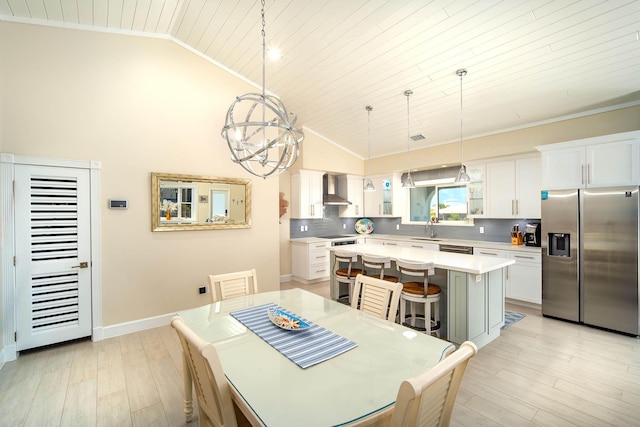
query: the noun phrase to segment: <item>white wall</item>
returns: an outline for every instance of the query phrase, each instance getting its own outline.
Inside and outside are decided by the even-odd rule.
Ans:
[[[0,151],[19,155],[97,161],[102,162],[101,183],[103,325],[107,326],[163,314],[208,303],[210,295],[199,295],[196,288],[206,283],[208,274],[257,268],[261,290],[279,289],[278,178],[263,180],[252,176],[230,161],[227,145],[220,135],[227,109],[236,96],[256,89],[169,40],[155,39],[0,22],[0,139]],[[150,172],[176,173],[252,179],[252,225],[251,229],[178,232],[151,232],[150,205]],[[108,210],[108,198],[127,198],[131,207],[127,210]]]

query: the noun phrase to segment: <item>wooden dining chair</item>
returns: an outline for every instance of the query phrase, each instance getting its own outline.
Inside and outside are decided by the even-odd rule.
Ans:
[[[255,269],[237,272],[215,275],[209,275],[209,280],[212,298],[213,302],[230,299],[235,297],[258,293],[257,275]]]
[[[402,288],[402,284],[391,282],[374,277],[358,274],[355,279],[355,283],[351,303],[352,307],[371,314],[394,322],[398,311],[400,295]]]
[[[233,403],[230,392],[230,387],[224,374],[218,354],[213,344],[208,343],[195,334],[184,322],[180,316],[174,316],[170,325],[177,331],[187,364],[190,371],[196,394],[198,404],[199,426],[234,427],[239,426],[238,419],[242,420],[242,424],[249,425]]]
[[[448,426],[459,387],[468,362],[478,351],[476,345],[469,341],[465,341],[457,350],[433,367],[416,377],[405,380],[400,385],[390,422],[390,427],[439,426]]]

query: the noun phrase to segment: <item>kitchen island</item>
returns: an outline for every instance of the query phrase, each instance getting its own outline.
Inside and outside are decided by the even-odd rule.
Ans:
[[[458,345],[467,340],[473,341],[479,348],[487,344],[500,335],[500,329],[504,324],[504,313],[505,285],[504,268],[516,262],[512,259],[442,252],[409,247],[387,246],[366,243],[331,247],[331,269],[333,273],[338,266],[335,264],[334,250],[359,255],[388,256],[392,262],[398,259],[420,262],[434,262],[436,269],[436,275],[430,278],[430,282],[438,285],[442,288],[440,318],[442,335],[450,341]],[[338,289],[334,274],[331,274],[331,298],[338,299]]]

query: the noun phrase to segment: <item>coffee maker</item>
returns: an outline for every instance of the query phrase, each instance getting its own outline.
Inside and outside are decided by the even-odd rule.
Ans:
[[[526,246],[530,246],[541,247],[541,224],[537,223],[530,223],[525,226],[524,242]]]

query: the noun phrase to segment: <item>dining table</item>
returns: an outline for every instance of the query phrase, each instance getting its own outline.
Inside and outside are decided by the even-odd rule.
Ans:
[[[400,384],[405,379],[413,377],[431,368],[456,349],[453,344],[372,315],[299,288],[265,292],[220,301],[200,307],[181,311],[177,313],[198,336],[215,346],[231,391],[232,399],[253,425],[285,427],[361,425],[390,416]],[[238,320],[240,313],[251,311],[268,318],[267,308],[275,305],[310,326],[351,343],[350,347],[325,360],[302,367]],[[185,416],[190,422],[193,412],[191,376],[185,360],[184,371]],[[305,341],[306,330],[284,330],[283,334],[291,334],[290,338]]]

